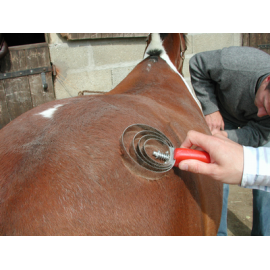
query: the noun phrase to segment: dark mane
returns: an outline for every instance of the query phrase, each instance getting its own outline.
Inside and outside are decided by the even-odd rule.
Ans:
[[[160,55],[162,52],[162,50],[156,49],[152,50],[151,49],[148,53],[149,56],[160,56]]]
[[[161,40],[164,40],[168,35],[168,33],[159,33]]]
[[[186,32],[185,34],[184,32],[183,35],[186,46],[186,48],[189,42],[187,36]]]

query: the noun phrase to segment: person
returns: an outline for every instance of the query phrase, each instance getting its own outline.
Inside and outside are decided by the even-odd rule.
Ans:
[[[180,148],[190,148],[194,145],[209,153],[211,161],[209,164],[196,160],[184,160],[179,163],[179,168],[183,170],[206,175],[217,181],[228,184],[239,185],[243,187],[262,190],[270,192],[270,148],[264,147],[255,148],[253,147],[246,147],[232,141],[219,134],[212,136],[203,134],[192,130],[188,132],[187,136]]]
[[[205,119],[213,135],[219,134],[220,136],[224,136],[241,145],[252,147],[270,146],[270,55],[257,49],[248,47],[230,47],[225,49],[199,53],[193,56],[190,60],[189,65],[192,85],[198,98],[201,103]],[[253,223],[251,235],[270,235],[270,219],[269,215],[270,209],[270,193],[260,189],[253,189]],[[223,184],[223,204],[221,220],[218,235],[227,235],[227,207],[229,191],[229,184]]]

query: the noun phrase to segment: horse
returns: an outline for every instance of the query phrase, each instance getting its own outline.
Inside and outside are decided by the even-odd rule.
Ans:
[[[138,123],[154,127],[167,135],[175,146],[179,146],[191,129],[207,134],[211,134],[208,128],[196,97],[181,75],[184,51],[186,47],[185,36],[181,34],[150,34],[147,43],[144,58],[119,85],[104,95],[86,95],[48,102],[32,109],[13,120],[0,131],[0,235],[7,235],[117,235],[137,235],[144,236],[157,235],[216,235],[220,222],[222,203],[222,184],[203,176],[186,172],[174,167],[156,180],[149,179],[140,168],[135,170],[132,164],[128,166],[119,142],[124,130],[129,126]]]

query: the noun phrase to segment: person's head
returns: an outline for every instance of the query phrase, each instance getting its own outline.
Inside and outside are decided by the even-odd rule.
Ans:
[[[255,100],[254,102],[256,107],[258,108],[258,112],[257,115],[258,117],[262,117],[268,115],[270,115],[270,75],[264,79],[256,93]]]

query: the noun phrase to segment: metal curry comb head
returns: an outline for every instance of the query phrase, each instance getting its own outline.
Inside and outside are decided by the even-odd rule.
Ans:
[[[175,148],[169,139],[160,131],[150,126],[142,124],[134,124],[126,128],[121,137],[120,142],[124,155],[132,163],[131,166],[139,165],[145,169],[146,175],[150,175],[150,178],[157,178],[157,174],[166,173],[175,166],[177,167],[182,160],[190,159],[194,159],[209,163],[210,159],[209,154],[205,152],[191,149],[179,148]],[[137,171],[141,173],[142,168],[137,167]]]

